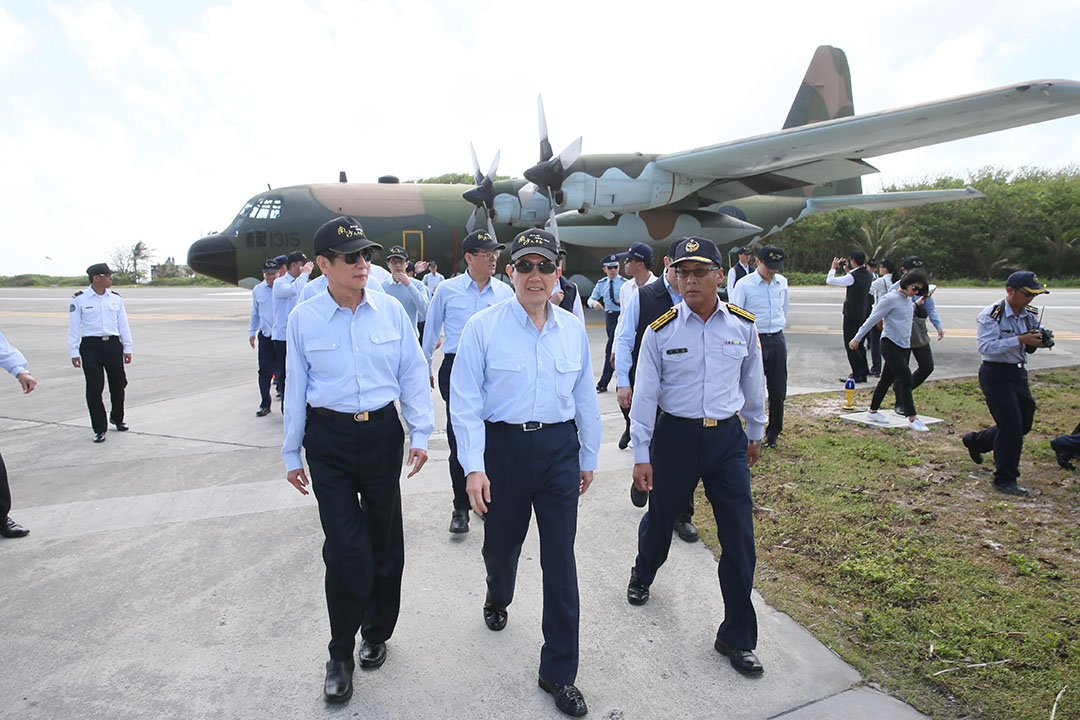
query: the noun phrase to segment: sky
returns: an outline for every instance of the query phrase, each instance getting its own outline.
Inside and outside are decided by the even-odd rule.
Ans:
[[[271,187],[335,181],[342,169],[354,183],[393,173],[404,180],[470,170],[469,141],[475,143],[482,167],[501,149],[500,174],[518,176],[538,159],[536,97],[542,93],[555,152],[582,134],[584,153],[677,151],[779,130],[817,45],[832,44],[848,54],[857,115],[1045,77],[1080,80],[1080,17],[1072,1],[1041,0],[1018,11],[1015,2],[772,2],[547,0],[541,3],[470,0],[340,0],[122,1],[0,0],[0,276],[24,273],[78,274],[119,247],[146,241],[159,261],[171,256],[183,263],[190,243],[227,225],[249,197]],[[872,159],[881,174],[864,179],[864,190],[945,173],[961,175],[985,166],[1061,168],[1080,159],[1080,115],[1018,129]]]

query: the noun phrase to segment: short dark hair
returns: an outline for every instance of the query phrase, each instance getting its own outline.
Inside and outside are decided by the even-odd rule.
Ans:
[[[885,258],[880,261],[880,266],[886,268],[890,274],[895,275],[896,271],[896,265],[894,261],[890,258]]]
[[[849,258],[855,263],[859,265],[864,265],[866,261],[866,256],[864,252],[860,250],[854,250],[849,254]]]
[[[923,291],[925,294],[929,281],[926,272],[920,268],[916,268],[906,273],[900,280],[899,285],[901,288],[906,289],[912,285],[918,283],[923,286]]]

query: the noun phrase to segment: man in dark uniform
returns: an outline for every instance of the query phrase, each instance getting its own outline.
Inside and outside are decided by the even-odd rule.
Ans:
[[[751,273],[750,262],[752,255],[752,249],[749,247],[741,247],[736,249],[737,261],[733,266],[727,277],[727,288],[728,296],[730,297],[736,284],[744,277]]]
[[[132,362],[132,340],[123,301],[119,294],[111,290],[112,272],[104,262],[87,267],[91,287],[75,293],[69,307],[69,325],[68,342],[72,366],[83,370],[86,386],[86,399],[96,443],[104,442],[110,420],[121,433],[129,429],[124,420],[124,404],[127,381],[124,365]],[[111,411],[107,417],[102,397],[106,374],[110,393]]]
[[[16,377],[25,395],[29,394],[36,386],[37,382],[28,371],[26,358],[0,334],[0,368],[6,370]],[[8,514],[11,508],[12,503],[6,467],[0,455],[0,518],[0,537],[12,539],[24,537],[29,534],[29,530],[15,522]]]
[[[596,386],[597,392],[606,392],[614,371],[612,348],[616,329],[621,309],[619,300],[622,286],[627,280],[619,275],[619,259],[613,254],[604,257],[602,261],[606,277],[600,279],[595,286],[589,300],[590,307],[605,311],[605,324],[607,339],[604,354],[604,364],[602,374]]]
[[[1020,459],[1024,436],[1031,430],[1036,405],[1029,388],[1025,357],[1044,345],[1038,317],[1027,308],[1035,296],[1049,292],[1031,271],[1017,271],[1008,276],[1005,299],[984,309],[977,318],[977,345],[982,361],[979,370],[979,383],[995,424],[979,432],[969,432],[963,436],[962,441],[974,462],[981,465],[983,453],[993,451],[996,469],[993,475],[993,486],[1002,493],[1018,496],[1028,496],[1029,491],[1018,485]]]
[[[860,343],[856,350],[851,350],[848,345],[870,313],[871,305],[869,291],[874,276],[865,267],[865,252],[853,250],[846,261],[839,258],[834,258],[826,280],[826,284],[847,287],[843,309],[843,333],[845,348],[851,371],[850,377],[857,383],[867,382],[869,371],[866,355],[866,343]],[[839,268],[846,267],[847,262],[851,262],[851,270],[846,274],[838,277],[836,273]],[[847,377],[840,380],[845,382]]]
[[[325,588],[331,635],[324,688],[326,702],[344,703],[352,696],[353,651],[358,630],[363,638],[359,652],[360,665],[368,670],[380,667],[388,656],[386,644],[398,620],[404,551],[399,481],[404,453],[404,435],[394,402],[398,401],[410,430],[409,477],[415,475],[427,460],[427,441],[433,429],[433,406],[428,386],[426,364],[411,321],[397,300],[365,289],[374,249],[379,249],[352,218],[338,217],[319,227],[312,240],[319,268],[328,280],[328,290],[299,305],[286,322],[288,382],[285,390],[283,455],[289,482],[304,495],[309,483],[301,458],[301,444],[305,450],[324,535]]]
[[[1076,469],[1071,460],[1074,458],[1080,458],[1080,424],[1078,424],[1070,435],[1063,435],[1053,439],[1050,442],[1051,449],[1055,452],[1056,459],[1060,467],[1072,471]]]
[[[765,422],[765,384],[760,347],[752,313],[718,301],[718,289],[723,277],[720,251],[708,239],[686,238],[678,245],[674,259],[682,301],[650,324],[642,340],[631,417],[635,456],[634,479],[640,489],[649,491],[649,509],[640,522],[637,557],[627,590],[628,601],[636,606],[647,602],[654,578],[667,557],[673,527],[700,479],[713,510],[722,553],[717,567],[724,604],[724,616],[713,645],[739,672],[755,677],[764,671],[753,651],[757,641],[757,621],[751,598],[755,561],[750,472],[759,457]],[[744,433],[739,414],[747,421]]]
[[[467,491],[473,510],[485,516],[483,555],[487,572],[487,591],[483,619],[491,631],[504,629],[515,588],[518,560],[534,508],[540,536],[541,565],[543,570],[543,634],[538,685],[554,697],[559,710],[575,717],[587,714],[586,702],[575,684],[578,667],[579,604],[574,547],[579,496],[592,484],[602,432],[586,328],[573,315],[549,302],[558,277],[556,240],[550,232],[529,229],[516,236],[509,251],[512,263],[505,268],[514,285],[514,297],[481,311],[468,320],[462,332],[451,377],[452,418],[462,464],[468,475]]]
[[[261,417],[268,415],[271,411],[270,384],[278,366],[272,335],[274,323],[274,305],[272,291],[273,284],[282,271],[282,267],[277,259],[266,259],[263,270],[264,280],[252,289],[252,307],[249,325],[249,342],[252,348],[258,350],[258,384],[261,400],[256,416]],[[279,380],[278,387],[279,392],[283,392],[284,382]]]

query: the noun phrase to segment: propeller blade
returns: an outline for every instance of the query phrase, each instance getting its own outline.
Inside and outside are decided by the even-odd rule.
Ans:
[[[487,227],[489,232],[491,236],[497,240],[497,236],[495,230],[493,222],[489,215],[487,218]]]
[[[568,169],[578,158],[581,154],[583,137],[579,137],[564,149],[559,156],[559,161],[564,169]]]
[[[540,161],[544,162],[550,159],[553,155],[553,151],[548,138],[548,132],[543,104],[541,95],[538,95],[538,113],[540,141]]]
[[[480,185],[483,180],[483,176],[481,173],[473,143],[470,141],[470,148],[473,171],[476,185]]]
[[[467,234],[472,233],[475,227],[475,216],[476,214],[474,210],[469,216],[466,222],[465,228]]]
[[[550,231],[556,238],[561,243],[559,239],[559,232],[556,217],[554,201],[549,199],[549,203],[550,217],[549,216]]]
[[[501,154],[501,150],[497,151],[485,178],[493,181],[497,171]],[[474,162],[475,160],[475,154],[474,156]]]
[[[536,184],[530,182],[521,187],[518,192],[518,196],[521,207],[524,208],[531,200],[537,191],[538,188]]]

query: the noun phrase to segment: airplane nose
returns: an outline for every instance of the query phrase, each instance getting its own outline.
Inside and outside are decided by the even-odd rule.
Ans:
[[[236,249],[230,239],[220,233],[197,240],[189,249],[187,259],[188,266],[197,272],[233,285],[238,283],[238,275]]]

